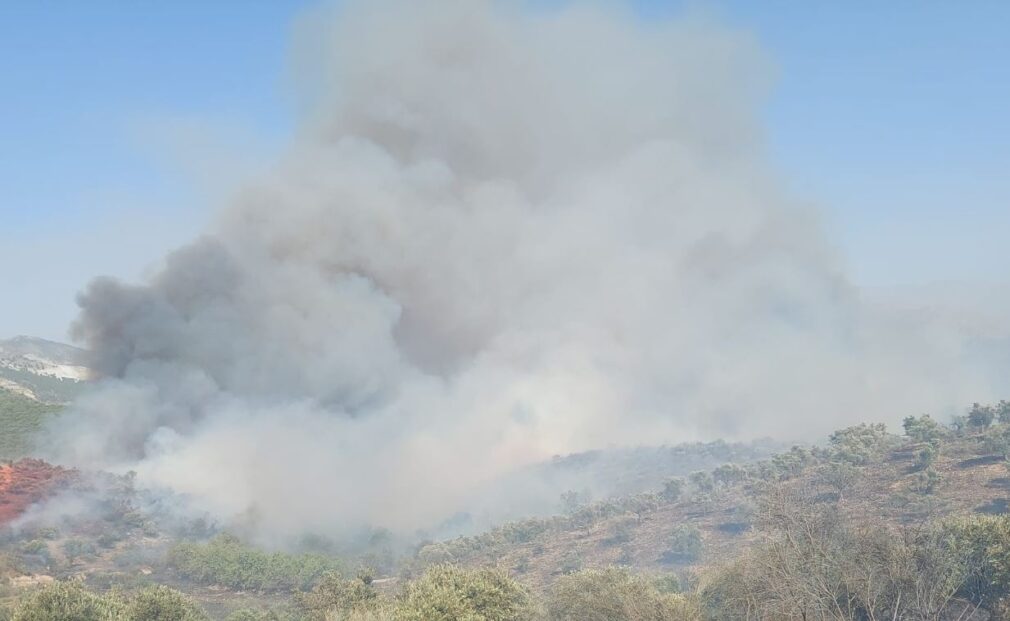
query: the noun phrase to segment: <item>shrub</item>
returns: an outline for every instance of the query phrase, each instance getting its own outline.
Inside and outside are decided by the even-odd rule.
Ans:
[[[861,476],[861,469],[847,462],[841,461],[837,462],[829,462],[820,467],[817,476],[819,481],[833,489],[838,493],[839,497],[846,492],[853,488]]]
[[[917,452],[916,459],[916,466],[920,469],[925,469],[930,467],[935,461],[939,455],[939,448],[933,444],[927,444]]]
[[[133,621],[126,614],[124,602],[113,596],[103,596],[92,593],[76,582],[55,582],[25,597],[16,605],[11,616],[12,621]]]
[[[662,592],[647,580],[620,568],[585,570],[559,579],[553,589],[547,603],[548,621],[691,621],[700,618],[698,610],[688,599],[680,595]]]
[[[80,582],[54,582],[21,599],[10,616],[11,621],[209,621],[209,617],[194,603],[182,593],[164,586],[151,587],[140,591],[127,600],[115,593],[100,595],[87,590]]]
[[[711,473],[704,471],[696,471],[690,475],[689,479],[691,484],[696,491],[704,493],[708,493],[714,490],[715,485],[715,481]]]
[[[999,423],[1004,424],[1010,423],[1010,401],[1000,400],[1000,402],[995,406],[996,416]]]
[[[914,485],[916,491],[926,494],[932,493],[943,477],[931,467],[927,467],[926,469],[917,473]]]
[[[991,406],[983,406],[978,403],[974,403],[969,411],[967,418],[968,423],[971,427],[985,429],[991,425],[996,415],[995,409]]]
[[[165,586],[154,586],[142,590],[131,598],[126,609],[126,616],[131,621],[209,621],[209,617],[191,600],[180,592]]]
[[[864,423],[834,432],[829,439],[835,458],[856,465],[866,464],[888,447],[891,439],[884,424],[868,424]]]
[[[935,443],[942,439],[944,435],[943,427],[929,416],[927,413],[918,418],[911,416],[905,418],[903,422],[903,427],[907,436],[914,441],[919,442]]]
[[[967,560],[968,575],[959,593],[970,601],[979,603],[988,610],[992,611],[1005,604],[1010,592],[1010,516],[986,516],[955,517],[943,523],[942,530],[955,554]]]
[[[561,494],[561,503],[564,514],[571,516],[577,514],[583,507],[591,502],[591,496],[588,490],[579,491],[569,490]]]
[[[365,580],[358,578],[348,580],[335,573],[327,573],[309,593],[300,594],[296,601],[299,609],[304,613],[307,620],[329,621],[334,615],[374,609],[378,603],[377,594],[371,584],[371,579]]]
[[[297,616],[283,610],[265,609],[240,609],[229,614],[224,621],[305,621],[301,616]],[[347,619],[341,619],[338,621],[349,621],[351,617]]]
[[[408,585],[403,596],[395,608],[394,617],[397,621],[524,621],[533,619],[534,608],[527,590],[503,571],[489,569],[469,570],[450,565],[438,565],[430,568],[418,579]]]
[[[681,593],[681,582],[677,575],[672,573],[667,573],[653,578],[652,583],[657,590],[662,593]]]
[[[702,552],[703,542],[700,531],[697,527],[690,525],[679,525],[668,538],[668,544],[663,556],[664,562],[679,563],[689,563],[698,560]]]
[[[788,479],[799,475],[813,461],[814,457],[811,451],[798,446],[794,446],[788,451],[774,455],[770,460],[772,469],[778,479]]]
[[[620,545],[626,543],[631,540],[633,529],[638,521],[635,517],[629,515],[616,518],[609,526],[608,531],[608,535],[603,542],[606,545]]]
[[[69,564],[73,564],[77,559],[81,558],[94,556],[96,552],[96,547],[92,542],[74,538],[66,540],[62,545],[62,549]]]
[[[219,585],[241,589],[266,590],[290,590],[310,588],[324,573],[341,570],[341,565],[336,559],[314,554],[289,554],[278,552],[270,553],[248,546],[235,537],[228,535],[219,535],[206,544],[184,543],[177,544],[168,553],[168,564],[185,577],[198,583]]]
[[[663,489],[661,493],[662,498],[670,502],[674,502],[680,498],[683,492],[684,486],[684,480],[679,477],[676,477],[665,480],[663,485]]]
[[[714,470],[712,473],[714,480],[721,485],[726,486],[730,486],[743,481],[747,478],[747,471],[742,466],[735,464],[723,464]]]
[[[1010,457],[1010,428],[1002,426],[988,430],[985,434],[982,439],[983,448],[988,452],[1002,455],[1005,457]]]

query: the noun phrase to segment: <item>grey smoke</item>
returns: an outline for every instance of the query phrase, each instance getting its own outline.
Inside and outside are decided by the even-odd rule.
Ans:
[[[296,32],[295,59],[304,119],[273,173],[239,190],[207,235],[169,256],[162,271],[138,286],[99,278],[82,293],[75,334],[93,353],[105,380],[52,431],[55,456],[62,462],[136,472],[142,485],[171,488],[225,518],[253,510],[268,533],[333,532],[365,522],[401,529],[427,525],[449,514],[478,487],[519,465],[577,450],[720,437],[814,438],[845,424],[937,411],[996,396],[1002,371],[973,344],[993,336],[937,317],[863,303],[811,206],[789,194],[764,158],[758,110],[769,81],[770,67],[749,36],[694,17],[647,25],[621,9],[576,5],[540,12],[487,1],[359,1],[306,15]]]

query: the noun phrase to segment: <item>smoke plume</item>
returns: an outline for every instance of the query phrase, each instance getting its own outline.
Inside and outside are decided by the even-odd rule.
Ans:
[[[789,194],[764,156],[759,111],[771,69],[748,36],[696,17],[645,23],[621,9],[581,6],[536,11],[488,1],[356,1],[306,15],[296,30],[294,55],[302,118],[292,143],[270,174],[239,190],[204,237],[168,256],[163,269],[142,285],[95,279],[82,294],[74,335],[91,350],[104,380],[62,419],[50,438],[61,462],[137,472],[140,485],[171,488],[223,517],[252,513],[270,533],[335,532],[364,522],[404,530],[438,521],[483,484],[520,464],[586,448],[724,437],[814,438],[842,425],[941,410],[994,396],[997,372],[964,327],[929,314],[884,309],[861,301],[813,208]]]

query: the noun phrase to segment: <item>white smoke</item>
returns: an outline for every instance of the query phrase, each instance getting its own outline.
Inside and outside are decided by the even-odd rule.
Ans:
[[[400,529],[426,525],[452,511],[474,489],[510,468],[555,454],[601,446],[758,435],[808,439],[854,421],[897,419],[995,396],[996,370],[963,333],[939,319],[870,308],[849,281],[812,208],[788,196],[765,161],[757,113],[769,73],[759,49],[744,35],[695,18],[645,24],[620,9],[578,6],[540,12],[474,0],[358,1],[335,12],[318,11],[304,18],[295,45],[305,116],[291,147],[272,174],[241,190],[208,235],[168,257],[165,268],[143,286],[98,279],[81,295],[76,335],[91,349],[107,379],[61,420],[54,439],[61,462],[137,471],[139,484],[171,487],[225,517],[254,510],[261,527],[275,533],[330,532],[366,522]]]

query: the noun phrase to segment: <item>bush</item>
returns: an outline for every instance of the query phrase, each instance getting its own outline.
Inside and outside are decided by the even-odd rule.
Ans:
[[[612,521],[608,528],[608,535],[603,541],[604,545],[614,546],[626,543],[631,540],[634,527],[638,524],[638,519],[630,515],[625,516],[620,516]]]
[[[129,599],[125,599],[115,593],[102,595],[91,592],[78,582],[56,582],[20,599],[10,617],[11,621],[209,621],[209,617],[194,603],[182,593],[164,586],[153,587],[142,590]]]
[[[833,457],[839,460],[845,461],[854,465],[862,465],[868,463],[874,458],[880,455],[891,443],[891,436],[887,433],[885,424],[868,424],[864,423],[834,432],[829,439],[831,445],[833,449]]]
[[[168,564],[187,578],[199,583],[225,586],[240,589],[265,590],[291,590],[311,588],[319,578],[328,572],[341,570],[341,565],[336,559],[314,554],[304,554],[268,553],[249,546],[231,535],[219,535],[206,544],[184,543],[177,544],[168,553]]]
[[[715,482],[723,486],[731,486],[743,481],[747,478],[747,470],[741,466],[736,464],[723,464],[711,472]]]
[[[126,614],[124,602],[113,596],[103,596],[92,593],[76,582],[56,582],[41,589],[22,599],[16,606],[11,616],[12,621],[132,621]]]
[[[676,477],[665,480],[663,485],[663,489],[660,496],[666,501],[673,502],[679,499],[683,493],[684,485],[684,480],[679,477]]]
[[[969,411],[967,418],[968,423],[971,427],[985,429],[991,425],[996,415],[995,409],[991,406],[983,406],[978,403],[974,403]]]
[[[286,612],[269,609],[241,609],[231,613],[224,621],[305,621],[302,617],[293,615]],[[339,621],[350,621],[346,620],[342,619]]]
[[[907,436],[911,439],[917,442],[935,443],[942,439],[944,435],[944,430],[942,426],[934,420],[927,413],[918,418],[911,416],[905,418],[903,422],[903,427]]]
[[[692,621],[700,618],[700,614],[694,605],[684,596],[662,592],[646,579],[619,568],[585,570],[560,578],[551,593],[547,603],[548,621]]]
[[[77,559],[91,557],[96,554],[96,547],[92,542],[76,538],[67,540],[62,544],[62,549],[69,564],[73,564]]]
[[[1003,607],[1010,593],[1010,516],[970,516],[950,519],[942,524],[942,530],[955,554],[967,560],[968,574],[959,594],[973,602],[977,602],[990,611]]]
[[[933,492],[942,479],[941,475],[932,468],[928,466],[926,469],[917,473],[914,485],[915,490],[924,494],[929,494]]]
[[[209,617],[191,600],[180,592],[165,586],[154,586],[142,590],[132,597],[126,609],[126,616],[131,621],[209,621]]]
[[[302,594],[296,600],[299,609],[304,613],[307,620],[329,621],[333,616],[374,609],[378,603],[377,594],[371,584],[371,579],[364,580],[359,577],[350,581],[335,573],[329,573],[323,577],[311,592]]]
[[[995,406],[996,415],[998,422],[1002,424],[1006,424],[1010,423],[1010,401],[1002,400]]]
[[[965,610],[967,602],[952,601],[966,576],[961,554],[953,553],[946,542],[951,538],[933,529],[897,530],[875,520],[853,523],[843,520],[835,508],[817,506],[781,492],[764,500],[762,522],[766,538],[730,565],[707,577],[702,595],[711,618],[721,621],[741,621],[749,619],[896,619],[921,620],[954,619]]]
[[[679,525],[669,537],[667,547],[663,555],[663,561],[673,563],[690,563],[698,560],[702,552],[703,542],[700,530],[696,527],[691,525]]]
[[[925,469],[933,465],[939,455],[939,448],[933,444],[927,444],[917,452],[916,459],[916,466],[920,469]]]
[[[715,481],[711,473],[704,471],[696,471],[691,474],[689,478],[691,484],[696,491],[704,493],[708,493],[713,491],[715,487]]]
[[[418,579],[408,585],[403,596],[395,608],[394,617],[397,621],[526,621],[534,618],[534,608],[527,590],[504,572],[491,569],[468,570],[451,565],[438,565],[430,568]]]

